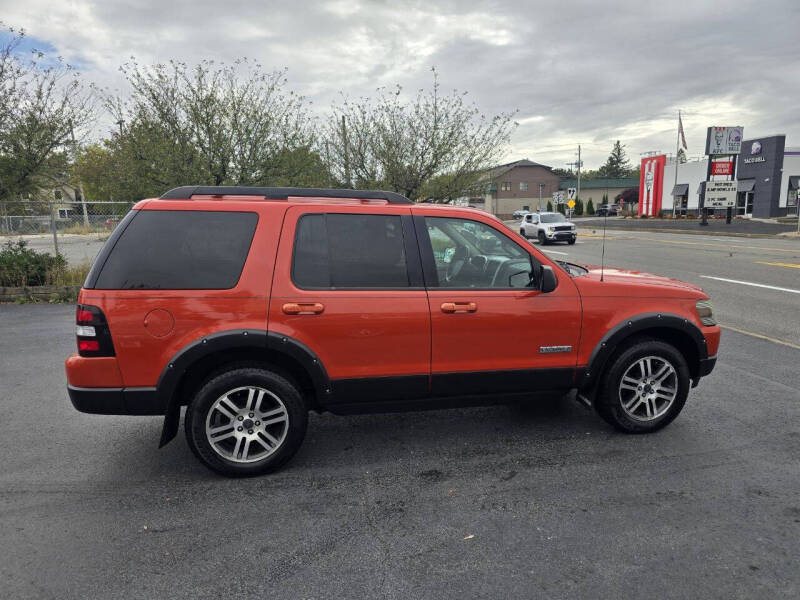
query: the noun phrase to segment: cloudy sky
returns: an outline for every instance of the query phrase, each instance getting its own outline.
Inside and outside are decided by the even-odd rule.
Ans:
[[[413,1],[339,0],[308,2],[189,0],[0,0],[0,18],[9,26],[26,29],[30,44],[50,51],[79,66],[86,79],[123,91],[117,67],[133,55],[141,64],[176,58],[190,62],[205,58],[231,60],[243,55],[257,59],[266,67],[287,68],[291,87],[310,98],[321,113],[341,91],[350,96],[370,95],[377,86],[400,84],[410,90],[431,84],[430,67],[436,66],[444,88],[464,90],[488,113],[518,110],[518,125],[507,159],[526,157],[558,168],[573,160],[578,142],[583,146],[585,168],[595,168],[603,162],[616,138],[624,142],[634,163],[644,151],[674,152],[677,109],[682,109],[690,156],[701,154],[707,125],[744,125],[746,137],[785,132],[788,145],[800,146],[800,4],[799,0],[630,2],[598,1],[417,2]]]

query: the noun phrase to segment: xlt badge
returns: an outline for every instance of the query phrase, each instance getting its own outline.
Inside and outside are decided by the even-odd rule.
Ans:
[[[540,346],[540,353],[554,353],[571,352],[573,346],[569,345],[563,346]]]

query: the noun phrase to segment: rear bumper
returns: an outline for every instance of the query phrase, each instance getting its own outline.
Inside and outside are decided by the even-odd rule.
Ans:
[[[715,355],[704,359],[700,360],[698,371],[698,378],[709,375],[713,370],[715,366],[717,360],[717,356]]]
[[[78,411],[91,414],[118,415],[165,415],[165,404],[159,398],[155,388],[142,387],[138,388],[123,388],[119,387],[101,388],[91,388],[68,385],[68,394],[73,405]]]

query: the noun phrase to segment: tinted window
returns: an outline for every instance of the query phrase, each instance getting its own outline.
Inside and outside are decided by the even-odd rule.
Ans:
[[[304,215],[299,221],[295,241],[292,272],[293,282],[301,288],[396,288],[409,286],[403,238],[401,216],[390,215],[331,214]]]
[[[136,215],[119,238],[104,265],[95,285],[96,289],[227,289],[235,286],[241,274],[254,233],[258,217],[255,213],[196,211],[165,211],[143,210]]]
[[[542,215],[541,214],[541,219],[542,223],[552,223],[565,222],[566,218],[562,214],[558,213],[547,213]]]
[[[480,222],[453,218],[426,217],[425,219],[436,265],[439,287],[464,288],[506,288],[527,287],[531,284],[532,266],[530,255],[513,241],[493,228]]]

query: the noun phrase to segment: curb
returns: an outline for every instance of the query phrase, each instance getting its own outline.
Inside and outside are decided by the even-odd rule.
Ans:
[[[605,231],[610,231],[628,233],[645,233],[649,232],[662,233],[668,233],[711,236],[720,236],[765,239],[773,239],[777,238],[786,239],[791,239],[791,237],[784,234],[792,232],[783,232],[772,234],[758,234],[731,232],[707,231],[703,231],[663,228],[626,228],[620,229],[607,227]],[[592,227],[594,231],[602,232],[603,227]],[[580,225],[576,224],[580,229]]]

